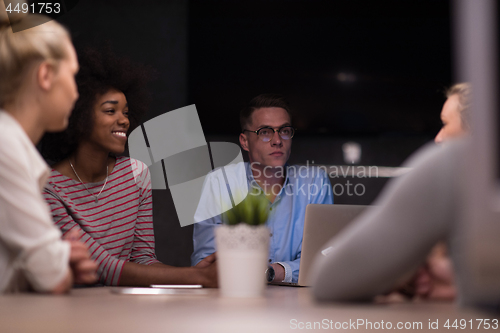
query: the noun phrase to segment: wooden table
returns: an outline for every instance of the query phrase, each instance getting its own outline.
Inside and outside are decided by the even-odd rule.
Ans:
[[[0,333],[21,332],[65,332],[105,333],[118,332],[193,332],[198,333],[219,332],[285,332],[312,331],[306,328],[309,322],[312,328],[315,321],[318,331],[335,331],[343,325],[353,331],[370,329],[370,325],[365,323],[371,321],[373,330],[378,327],[378,331],[388,331],[389,321],[394,331],[399,321],[408,327],[412,325],[411,331],[427,332],[446,331],[451,332],[462,331],[471,331],[469,326],[466,330],[442,327],[449,318],[451,325],[455,319],[473,320],[475,331],[495,332],[500,329],[476,329],[480,319],[493,317],[481,312],[461,309],[450,303],[433,303],[361,304],[318,304],[312,300],[309,288],[297,288],[274,286],[268,286],[265,297],[257,299],[231,299],[219,297],[218,290],[214,289],[207,295],[155,295],[151,296],[119,295],[111,293],[112,287],[74,289],[69,296],[54,296],[31,294],[5,295],[0,297]],[[434,322],[438,321],[438,330],[429,329],[429,321]]]

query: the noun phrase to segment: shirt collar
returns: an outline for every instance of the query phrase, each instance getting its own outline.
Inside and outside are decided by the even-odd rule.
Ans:
[[[246,173],[247,179],[250,184],[252,184],[254,183],[258,185],[258,184],[254,178],[251,168],[250,162],[246,162],[248,163],[245,163],[246,167]],[[287,162],[284,167],[285,167],[286,171],[285,180],[283,184],[283,187],[287,186],[289,183],[289,177],[291,172],[289,172],[289,165]]]
[[[28,161],[32,174],[38,182],[41,191],[45,185],[50,174],[49,168],[47,164],[43,159],[38,151],[35,147],[22,127],[14,117],[13,117],[7,112],[1,109],[0,110],[0,121],[7,125],[9,129],[9,134],[14,136],[18,138],[23,147],[27,151]]]

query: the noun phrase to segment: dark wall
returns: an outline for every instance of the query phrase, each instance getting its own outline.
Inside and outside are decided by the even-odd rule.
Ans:
[[[214,0],[191,0],[190,4],[189,37],[189,103],[196,103],[207,134],[234,134],[238,129],[237,113],[253,96],[269,92],[285,94],[295,111],[293,124],[303,133],[314,135],[325,134],[331,137],[362,136],[434,136],[440,127],[439,112],[444,101],[443,90],[452,83],[451,68],[450,5],[448,0],[424,0],[412,1],[390,0],[262,0],[240,1]]]
[[[107,40],[111,43],[112,49],[118,54],[129,57],[134,61],[151,66],[156,72],[154,79],[149,85],[153,98],[150,108],[145,120],[149,119],[168,111],[185,106],[187,102],[188,35],[187,27],[188,17],[188,2],[180,0],[163,1],[159,0],[151,0],[144,2],[125,0],[82,0],[74,8],[58,20],[70,29],[75,46],[98,45]]]

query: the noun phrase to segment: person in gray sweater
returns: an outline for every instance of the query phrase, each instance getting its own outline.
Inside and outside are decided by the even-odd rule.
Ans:
[[[436,243],[442,240],[448,241],[450,252],[453,256],[453,235],[458,209],[463,201],[458,186],[460,158],[465,149],[466,141],[444,143],[438,146],[426,146],[410,158],[406,166],[414,167],[412,171],[393,181],[383,192],[371,208],[325,246],[333,248],[326,256],[320,253],[315,260],[312,273],[313,296],[318,300],[325,301],[364,301],[393,290],[407,280],[425,260],[430,251]],[[453,271],[447,270],[451,283],[453,279]]]

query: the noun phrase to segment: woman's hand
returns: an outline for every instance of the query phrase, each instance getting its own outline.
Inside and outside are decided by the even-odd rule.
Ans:
[[[91,284],[97,282],[97,276],[96,272],[97,268],[97,265],[90,257],[87,246],[79,240],[78,236],[78,232],[76,230],[72,230],[66,235],[65,240],[70,243],[71,249],[69,263],[73,273],[73,277],[74,283],[81,284]]]
[[[454,280],[454,273],[450,258],[446,256],[429,258],[427,262],[417,273],[414,281],[415,291],[415,295],[425,299],[434,300],[454,300],[456,296],[456,288]]]

